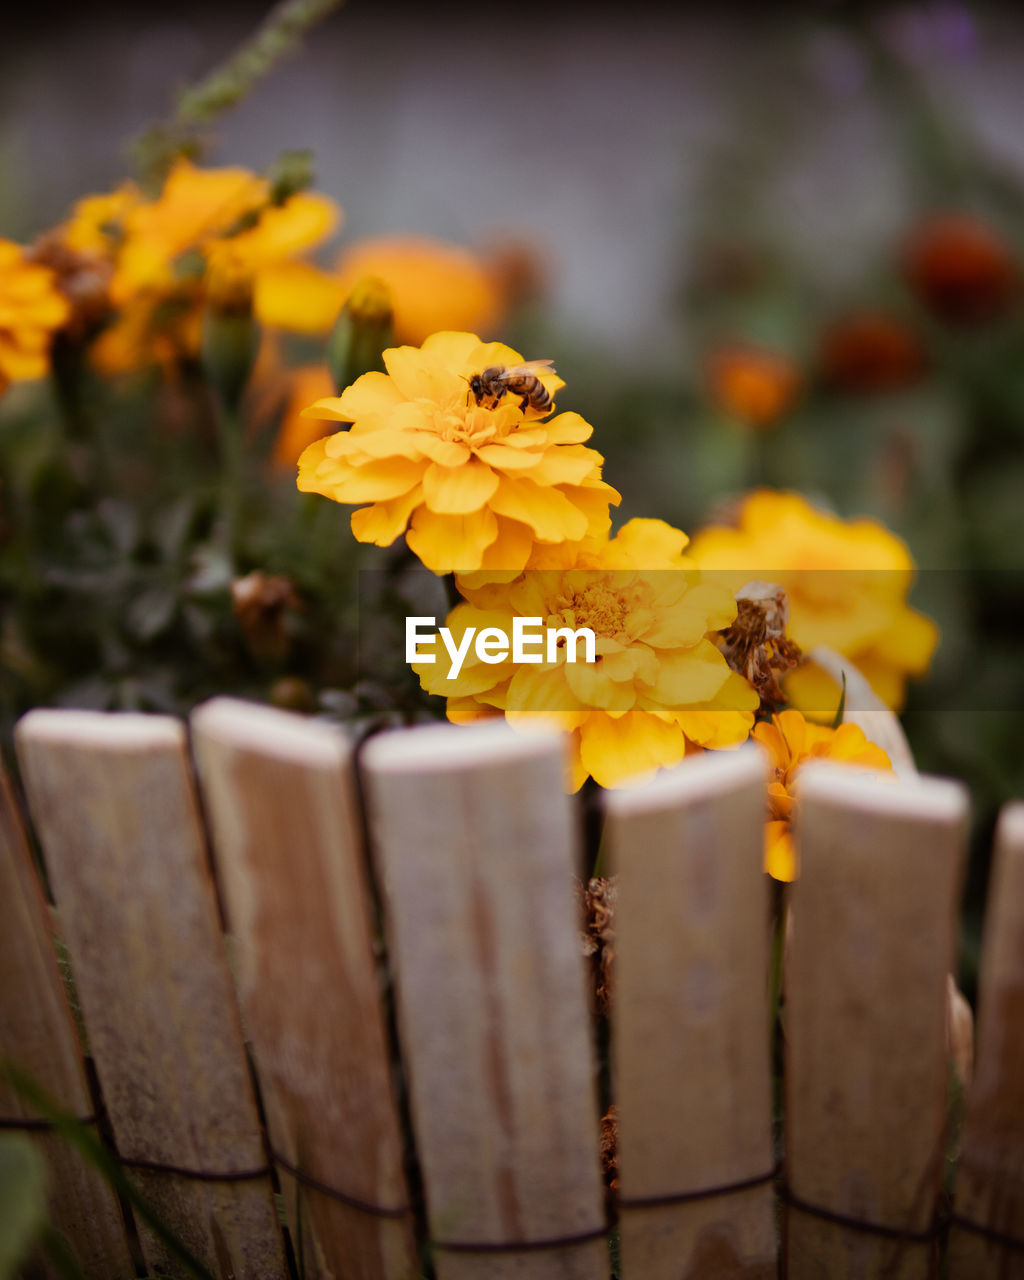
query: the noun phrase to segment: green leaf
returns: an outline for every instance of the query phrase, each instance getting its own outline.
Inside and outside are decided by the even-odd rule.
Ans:
[[[839,702],[836,713],[831,725],[831,729],[836,729],[842,724],[844,719],[847,685],[846,675],[844,671],[842,674],[842,688]]]
[[[0,1137],[0,1280],[11,1280],[44,1225],[46,1210],[46,1169],[44,1161],[27,1137],[17,1134]]]

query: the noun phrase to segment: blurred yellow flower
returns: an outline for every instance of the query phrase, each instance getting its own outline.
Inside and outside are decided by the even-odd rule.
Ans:
[[[386,547],[405,532],[409,548],[435,573],[497,569],[517,572],[525,566],[535,543],[574,541],[608,528],[608,506],[620,496],[601,479],[602,455],[584,446],[593,429],[576,413],[562,413],[542,422],[552,408],[521,407],[520,396],[506,393],[493,408],[476,403],[469,379],[491,366],[515,367],[523,362],[519,353],[500,343],[483,343],[471,333],[441,332],[430,336],[420,348],[405,346],[384,351],[385,373],[365,373],[338,397],[323,398],[306,410],[308,416],[352,423],[351,428],[320,440],[306,448],[299,463],[298,488],[360,507],[351,517],[356,539]],[[552,370],[538,376],[552,395],[564,384]]]
[[[853,724],[843,724],[835,729],[810,723],[796,709],[788,709],[755,726],[752,736],[768,753],[771,771],[768,789],[768,819],[765,830],[765,870],[777,880],[790,881],[797,878],[798,867],[791,827],[793,804],[793,786],[796,773],[807,760],[823,759],[881,770],[893,770],[888,756],[880,747],[868,741],[861,729]]]
[[[0,239],[0,391],[11,382],[42,377],[48,372],[50,345],[54,331],[62,326],[70,312],[69,304],[58,290],[54,273],[47,268],[29,261],[22,247],[12,241]]]
[[[346,250],[338,262],[338,275],[345,294],[364,275],[382,278],[392,290],[396,341],[420,346],[429,335],[441,329],[491,333],[499,326],[504,308],[501,288],[494,274],[470,250],[427,238],[392,236],[360,241]]]
[[[445,661],[412,664],[427,692],[448,697],[447,714],[455,722],[501,713],[515,723],[549,722],[571,733],[572,785],[575,790],[590,776],[606,788],[634,780],[701,747],[733,746],[747,738],[759,700],[753,689],[730,669],[707,633],[729,625],[737,610],[729,590],[703,578],[681,555],[687,536],[658,520],[632,520],[613,538],[593,538],[577,545],[564,568],[527,571],[511,583],[464,590],[468,599],[453,610],[447,624],[457,644],[469,627],[493,627],[512,635],[515,618],[541,618],[545,627],[591,628],[595,634],[596,662],[567,661],[564,645],[553,662],[484,662],[472,647],[457,677],[448,680]]]
[[[250,307],[262,324],[307,333],[325,333],[340,308],[344,294],[338,282],[300,257],[336,230],[341,214],[334,202],[319,193],[299,192],[275,204],[268,180],[243,168],[201,169],[182,157],[173,164],[158,198],[147,201],[130,183],[109,194],[80,201],[62,232],[66,243],[77,251],[108,255],[114,265],[109,294],[120,314],[93,347],[93,359],[105,373],[118,373],[198,351],[199,315],[205,300],[232,311]]]
[[[760,490],[747,495],[737,513],[735,525],[712,525],[697,533],[689,551],[704,570],[727,573],[736,590],[751,578],[777,583],[786,590],[789,603],[788,635],[806,652],[822,645],[847,656],[862,672],[881,699],[896,711],[904,703],[906,677],[925,673],[938,640],[938,628],[929,618],[908,606],[905,600],[914,579],[914,563],[903,541],[872,519],[844,520],[814,507],[797,493]],[[786,678],[787,697],[812,715],[831,718],[839,699],[839,688],[819,669],[808,663]]]

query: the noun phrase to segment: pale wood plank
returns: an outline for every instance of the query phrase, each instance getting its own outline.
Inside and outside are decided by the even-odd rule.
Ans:
[[[1016,1248],[990,1241],[953,1223],[950,1238],[950,1277],[954,1280],[1020,1280],[1024,1275],[1024,802],[1005,807],[997,827],[984,933],[980,977],[978,1037],[974,1079],[967,1100],[960,1159],[957,1172],[954,1212],[972,1222],[1020,1240]]]
[[[272,1144],[294,1168],[369,1205],[395,1209],[410,1204],[402,1166],[402,1138],[390,1084],[391,1071],[374,948],[374,931],[355,790],[351,746],[337,729],[273,709],[218,698],[192,713],[193,740],[227,916],[235,940],[236,974],[247,1032],[253,1044]],[[411,1217],[388,1219],[361,1212],[283,1174],[285,1204],[294,1231],[296,1195],[302,1196],[307,1274],[347,1280],[404,1280],[419,1273]]]
[[[51,932],[50,914],[39,883],[11,784],[0,767],[0,1056],[30,1076],[60,1108],[83,1119],[93,1113],[80,1046],[57,963]],[[97,1172],[57,1134],[37,1131],[29,1134],[47,1161],[49,1180],[49,1220],[70,1244],[87,1280],[108,1280],[135,1275],[116,1198]],[[0,1078],[0,1119],[34,1119],[10,1084]],[[42,1274],[55,1277],[60,1273],[39,1259]]]
[[[564,790],[566,762],[563,740],[542,733],[516,734],[502,722],[463,727],[439,726],[383,735],[368,742],[363,758],[374,852],[385,889],[387,931],[418,1152],[424,1175],[430,1230],[435,1242],[533,1242],[599,1229],[603,1219],[594,1067],[573,883],[577,838],[574,810]],[[599,1239],[566,1247],[515,1253],[435,1253],[439,1280],[497,1280],[529,1276],[533,1280],[589,1280],[609,1274],[606,1242]]]
[[[818,647],[809,653],[808,658],[822,668],[839,686],[846,679],[846,693],[843,723],[852,723],[861,728],[867,738],[885,750],[896,773],[903,779],[917,778],[918,773],[908,741],[899,720],[888,706],[878,697],[865,677],[849,659],[828,647]]]
[[[238,1172],[261,1168],[266,1160],[190,771],[183,724],[165,716],[36,710],[22,720],[15,732],[33,819],[40,836],[67,939],[90,1043],[121,1157],[207,1172]],[[217,1274],[264,1279],[284,1274],[283,1248],[269,1177],[238,1182],[204,1182],[174,1174],[133,1169],[129,1175],[180,1237]],[[146,1261],[163,1275],[182,1271],[151,1232],[140,1228]]]
[[[929,779],[899,784],[881,775],[824,763],[806,765],[798,783],[797,835],[801,851],[801,878],[793,888],[792,929],[785,981],[787,1179],[792,1193],[807,1203],[844,1216],[901,1231],[927,1232],[933,1221],[942,1174],[949,1070],[946,1037],[947,977],[953,962],[959,889],[966,834],[967,800],[959,784]],[[885,1276],[905,1280],[934,1275],[936,1245],[889,1239],[835,1224],[792,1207],[786,1212],[787,1276],[800,1280]]]
[[[764,1280],[776,1275],[776,1239],[772,1182],[740,1192],[663,1207],[630,1208],[628,1202],[697,1192],[758,1177],[773,1169],[768,989],[769,906],[763,858],[765,764],[761,752],[748,749],[695,756],[641,788],[607,793],[606,841],[618,883],[612,1017],[614,1095],[617,1111],[622,1271],[626,1280],[697,1280],[710,1274]]]

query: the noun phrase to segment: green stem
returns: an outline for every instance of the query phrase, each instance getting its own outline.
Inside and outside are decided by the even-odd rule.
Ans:
[[[238,412],[220,406],[216,414],[221,454],[221,483],[220,500],[221,534],[225,551],[231,563],[233,572],[237,571],[244,491],[244,439],[242,423]]]
[[[146,179],[158,184],[177,153],[199,150],[200,134],[222,114],[242,101],[285,55],[293,50],[307,31],[341,5],[345,0],[282,0],[270,12],[256,31],[197,84],[182,91],[171,118],[150,125],[134,144],[133,150]]]

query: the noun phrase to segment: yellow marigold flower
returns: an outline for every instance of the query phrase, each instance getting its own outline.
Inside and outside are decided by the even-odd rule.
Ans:
[[[535,543],[574,541],[607,528],[609,502],[617,503],[620,495],[600,478],[602,455],[584,446],[593,429],[576,413],[562,413],[543,421],[552,408],[521,407],[521,397],[506,393],[494,407],[476,403],[469,379],[492,365],[513,367],[522,363],[522,355],[501,343],[483,343],[471,333],[441,332],[430,336],[420,348],[405,346],[384,351],[385,373],[365,373],[338,397],[323,398],[306,410],[308,416],[353,423],[350,429],[312,443],[300,457],[298,488],[360,507],[351,517],[356,539],[387,547],[405,532],[408,546],[435,573],[497,569],[517,572],[525,566]],[[538,375],[549,394],[565,385],[552,371]]]
[[[810,723],[796,709],[788,709],[757,725],[751,735],[768,753],[771,771],[768,789],[768,818],[765,831],[765,869],[775,880],[792,881],[798,874],[796,853],[791,831],[794,779],[798,770],[809,759],[824,759],[881,770],[893,770],[888,756],[880,747],[868,741],[861,729],[853,724],[843,724],[835,729]]]
[[[938,629],[930,619],[907,605],[906,598],[914,578],[914,563],[905,544],[878,522],[867,518],[846,521],[814,507],[797,493],[760,490],[748,495],[738,510],[735,526],[711,525],[696,534],[690,554],[706,571],[727,572],[737,589],[752,577],[780,584],[790,600],[788,634],[806,653],[818,646],[829,647],[849,658],[864,674],[880,698],[896,711],[904,702],[906,677],[925,673],[938,640]],[[816,668],[805,666],[790,675],[785,683],[788,696],[810,713],[831,717],[838,701],[839,689]]]
[[[467,249],[426,238],[397,236],[375,238],[354,244],[345,251],[338,264],[339,277],[345,293],[363,276],[381,277],[392,290],[396,341],[413,345],[422,344],[430,334],[443,330],[471,331],[483,334],[497,330],[504,310],[500,285],[485,265]]]
[[[196,353],[200,313],[205,299],[221,309],[238,310],[251,304],[255,318],[263,324],[316,334],[328,330],[344,298],[340,284],[299,256],[317,245],[336,228],[341,214],[335,203],[319,193],[299,192],[275,205],[268,180],[243,168],[202,170],[182,158],[175,162],[157,199],[145,201],[133,186],[80,203],[64,231],[74,245],[109,252],[115,265],[109,293],[121,314],[93,348],[93,359],[104,372],[115,373],[174,358],[176,352]]]
[[[124,221],[132,210],[143,203],[145,197],[134,183],[126,182],[112,192],[89,195],[78,201],[73,207],[70,218],[59,228],[61,238],[68,247],[76,252],[102,258],[112,258],[124,235]]]
[[[591,628],[595,634],[596,662],[567,662],[564,647],[554,663],[484,662],[472,647],[459,674],[449,681],[444,661],[412,664],[425,690],[448,698],[448,718],[461,722],[501,712],[513,723],[551,722],[571,733],[573,788],[577,789],[589,775],[605,787],[617,786],[679,761],[689,750],[736,745],[747,737],[759,699],[754,690],[730,669],[707,633],[729,625],[737,611],[729,589],[705,580],[681,555],[687,536],[658,520],[633,520],[613,539],[592,539],[577,545],[568,567],[528,571],[510,583],[465,590],[468,600],[454,609],[446,622],[458,644],[468,627],[496,627],[510,636],[516,617],[541,618],[545,627]]]
[[[51,270],[28,260],[22,247],[12,241],[0,239],[0,390],[13,381],[44,377],[49,367],[49,348],[53,333],[66,321],[70,310],[69,305],[57,288],[55,275]]]

